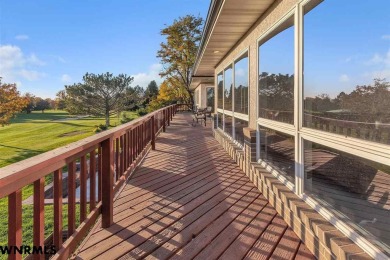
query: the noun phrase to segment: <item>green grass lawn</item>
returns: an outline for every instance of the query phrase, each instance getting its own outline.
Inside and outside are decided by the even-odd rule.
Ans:
[[[59,111],[49,110],[44,113],[38,112],[34,112],[30,114],[19,114],[11,122],[9,126],[0,127],[0,172],[2,167],[68,144],[90,136],[94,134],[95,125],[104,124],[105,120],[101,117],[90,117],[78,119],[64,111]],[[32,235],[33,211],[31,205],[23,205],[23,245],[32,245]],[[7,197],[0,199],[0,245],[7,245],[8,212],[7,201]],[[45,234],[48,235],[53,231],[53,206],[49,205],[45,207]],[[31,185],[23,189],[23,200],[34,194]],[[120,125],[118,118],[115,116],[110,118],[110,124],[113,126]],[[67,210],[67,205],[64,205],[64,225],[67,225]],[[139,116],[134,112],[126,112],[129,118],[136,118]],[[51,175],[48,175],[47,181],[51,180]],[[4,259],[7,257],[0,255],[0,259]]]

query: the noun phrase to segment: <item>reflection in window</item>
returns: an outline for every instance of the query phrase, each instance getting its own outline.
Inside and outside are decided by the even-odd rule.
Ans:
[[[224,129],[225,133],[229,135],[229,136],[233,136],[232,135],[233,126],[232,117],[225,114],[224,117],[224,121],[225,127]]]
[[[218,112],[217,115],[217,124],[219,125],[217,125],[219,129],[223,130],[223,114]]]
[[[260,158],[267,163],[272,166],[287,178],[290,182],[294,183],[295,177],[295,161],[294,154],[295,148],[294,137],[273,130],[265,127],[260,126]]]
[[[225,80],[224,99],[224,110],[232,111],[232,98],[233,93],[232,90],[233,86],[232,77],[233,76],[231,67],[230,67],[226,69],[224,75]]]
[[[235,88],[234,89],[234,112],[236,112],[244,114],[248,114],[248,56],[246,55],[234,64],[234,74],[235,72],[234,78],[235,82],[234,83]]]
[[[214,101],[215,103],[214,96],[214,87],[209,87],[208,89],[207,87],[206,93],[207,97],[207,101],[206,105],[207,107],[211,107],[213,109],[210,111],[214,111]]]
[[[218,87],[217,91],[218,95],[218,108],[223,109],[223,92],[224,94],[223,85],[223,77],[222,73],[217,76]]]
[[[280,26],[275,32],[273,37],[260,45],[259,50],[259,117],[292,124],[294,123],[294,34],[293,17]]]
[[[195,105],[196,106],[199,108],[199,90],[197,90],[199,89],[195,90],[194,98],[195,100],[194,99]]]
[[[248,127],[248,122],[237,118],[234,119],[235,133],[235,140],[242,145],[244,145],[244,139],[243,128]]]
[[[390,244],[390,167],[374,162],[311,142],[305,140],[304,144],[305,150],[305,192],[319,199],[319,202],[324,201],[333,206],[333,210],[338,210],[375,236],[388,245]]]
[[[388,0],[377,0],[374,5],[368,1],[362,1],[357,5],[350,5],[346,1],[326,0],[311,10],[312,6],[305,6],[304,28],[304,126],[351,137],[383,143],[390,144],[390,79],[389,69],[390,47],[389,40],[384,37],[384,32],[389,33],[390,7]],[[331,15],[332,19],[327,19]]]

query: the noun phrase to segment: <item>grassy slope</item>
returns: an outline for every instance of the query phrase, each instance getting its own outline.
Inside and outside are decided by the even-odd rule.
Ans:
[[[97,118],[93,117],[80,119],[64,120],[73,117],[64,111],[59,111],[49,110],[44,113],[38,112],[34,112],[30,114],[20,114],[13,120],[9,126],[0,127],[0,172],[2,167],[59,147],[84,138],[93,135],[94,126],[105,122],[104,118]],[[28,205],[23,205],[23,244],[28,245],[32,244],[32,206]],[[0,200],[0,245],[7,245],[8,212],[6,197]],[[50,234],[53,229],[53,206],[45,206],[45,231],[46,235]],[[23,189],[23,199],[32,195],[32,185]],[[111,117],[110,123],[115,126],[119,124],[118,117]],[[67,226],[67,205],[64,205],[64,226]],[[127,112],[128,117],[133,118],[139,117],[135,113]],[[73,132],[78,132],[75,134],[68,134]],[[6,258],[0,255],[0,259]]]

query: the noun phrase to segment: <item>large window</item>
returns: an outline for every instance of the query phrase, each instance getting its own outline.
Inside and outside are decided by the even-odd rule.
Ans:
[[[390,166],[376,163],[362,158],[311,142],[305,140],[305,192],[314,197],[325,207],[331,210],[339,210],[360,227],[370,232],[371,235],[390,245],[390,202],[389,198],[390,190]]]
[[[206,90],[207,100],[206,105],[207,107],[211,107],[213,112],[214,110],[214,104],[215,100],[214,95],[214,87],[208,87]]]
[[[219,113],[218,111],[217,116],[217,127],[222,130],[223,130],[223,113]]]
[[[244,137],[243,128],[248,127],[248,122],[237,118],[234,118],[234,123],[235,139],[239,144],[243,146],[244,144]]]
[[[225,114],[224,117],[224,129],[225,133],[229,135],[229,136],[233,136],[233,119],[232,117]]]
[[[224,85],[224,110],[232,111],[233,92],[232,90],[233,86],[233,78],[232,80],[233,75],[232,71],[232,67],[230,65],[224,72],[224,80],[225,78]]]
[[[304,126],[311,128],[375,142],[390,144],[390,21],[390,2],[386,0],[366,1],[361,1],[357,4],[351,4],[345,1],[331,0],[326,0],[314,8],[309,5],[305,7],[304,28]]]
[[[248,114],[248,61],[248,57],[246,53],[245,55],[238,60],[234,63],[234,113]]]
[[[349,238],[357,242],[369,255],[374,257],[385,252],[390,256],[390,98],[390,4],[389,0],[365,1],[349,1],[327,0],[311,0],[304,1],[271,28],[267,34],[259,37],[258,122],[259,145],[257,151],[258,159],[285,184],[321,213],[324,218],[334,223],[341,223],[338,229]],[[294,24],[294,17],[303,24]]]
[[[260,158],[274,169],[275,169],[292,183],[294,183],[295,177],[295,165],[294,154],[295,148],[294,137],[265,127],[260,127]]]
[[[259,117],[292,124],[294,123],[294,35],[293,16],[281,25],[268,37],[260,42],[259,51]]]
[[[224,93],[223,78],[223,74],[221,73],[222,74],[218,74],[217,79],[217,84],[218,84],[217,88],[218,108],[223,109],[223,97]]]

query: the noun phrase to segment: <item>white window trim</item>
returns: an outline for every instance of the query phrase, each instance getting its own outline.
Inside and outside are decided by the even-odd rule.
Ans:
[[[295,185],[285,177],[277,167],[277,166],[272,165],[265,161],[261,159],[258,159],[257,162],[269,172],[274,175],[277,179],[293,192],[295,191]]]
[[[257,123],[258,124],[277,131],[294,136],[296,133],[295,127],[293,125],[286,123],[263,118],[258,118]]]

